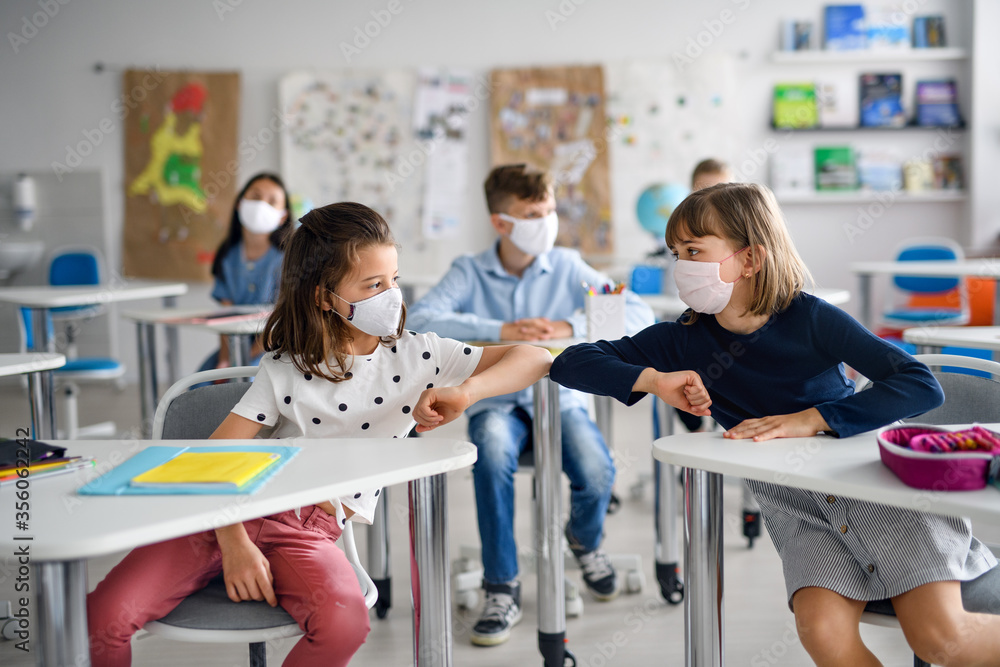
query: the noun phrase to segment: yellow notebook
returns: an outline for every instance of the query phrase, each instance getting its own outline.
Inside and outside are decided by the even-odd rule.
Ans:
[[[212,488],[226,487],[241,488],[280,459],[280,455],[272,452],[249,452],[245,451],[223,452],[205,452],[187,451],[180,454],[170,460],[135,477],[130,482],[131,486],[154,487],[174,487],[178,486]]]

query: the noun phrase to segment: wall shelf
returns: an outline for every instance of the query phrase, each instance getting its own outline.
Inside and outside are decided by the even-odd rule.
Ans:
[[[854,190],[848,191],[775,192],[775,196],[780,204],[862,204],[874,202],[885,203],[886,198],[891,196],[891,203],[936,203],[959,202],[967,200],[967,193],[963,190],[944,190],[913,193],[902,191],[893,192],[883,191]]]
[[[825,50],[781,51],[772,52],[770,58],[771,62],[778,64],[854,63],[864,64],[882,62],[965,60],[969,57],[967,49],[951,47],[889,50],[877,50],[829,51]]]
[[[944,130],[961,132],[967,129],[967,125],[937,126],[932,126],[908,124],[901,127],[886,127],[865,126],[843,127],[815,127],[801,128],[775,127],[772,122],[771,129],[777,132],[808,133],[818,133],[831,132],[835,133],[852,132],[885,132],[889,133],[911,131],[933,131]]]

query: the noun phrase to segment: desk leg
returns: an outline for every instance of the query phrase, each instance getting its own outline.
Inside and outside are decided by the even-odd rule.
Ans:
[[[722,667],[724,659],[724,631],[722,521],[722,475],[694,469],[685,469],[684,481],[685,491],[685,560],[684,575],[685,597],[685,634],[686,666],[691,667]]]
[[[231,334],[227,336],[229,342],[231,366],[235,367],[249,365],[251,358],[251,350],[253,335]]]
[[[561,426],[559,406],[559,386],[546,376],[534,384],[534,418],[533,423],[535,482],[535,546],[537,575],[538,643],[546,667],[563,667],[567,654],[565,642],[565,593],[561,500],[561,475],[562,471],[561,440]]]
[[[684,596],[683,584],[679,574],[680,551],[679,547],[677,495],[677,466],[658,461],[654,457],[653,464],[655,523],[655,575],[660,587],[662,597],[672,605],[680,604]],[[657,409],[659,424],[658,438],[673,435],[674,409],[664,402],[658,400]]]
[[[137,348],[138,352],[141,425],[142,437],[147,439],[151,437],[152,420],[155,412],[158,393],[158,383],[156,363],[155,327],[154,323],[137,322]]]
[[[439,666],[452,667],[452,638],[450,570],[446,502],[446,474],[439,474],[408,482],[410,517],[411,587],[414,610],[413,615],[414,665],[421,667]]]
[[[872,277],[870,274],[858,274],[859,283],[860,311],[862,324],[871,331],[874,321],[872,307],[871,282]]]
[[[36,374],[29,375],[29,388],[31,392],[32,412],[34,439],[42,440],[55,438],[57,434],[57,427],[54,397],[54,376],[52,371],[43,371]],[[33,344],[32,351],[45,353],[55,351],[55,342],[49,335],[49,313],[46,308],[30,309],[33,333]],[[37,381],[32,388],[32,375],[37,375]]]
[[[381,498],[376,508],[372,526],[367,531],[367,572],[375,584],[378,591],[378,598],[375,605],[376,614],[379,619],[385,618],[391,605],[391,588],[390,555],[388,534],[389,528],[388,497],[389,487],[382,487]]]
[[[167,372],[167,381],[171,387],[180,377],[180,362],[179,353],[180,349],[179,340],[179,332],[177,327],[169,324],[164,326],[166,342]],[[176,307],[177,301],[177,296],[162,297],[162,303],[165,308],[172,308]]]
[[[74,560],[63,562],[43,562],[34,564],[36,583],[36,600],[38,612],[39,642],[36,657],[36,664],[42,667],[54,665],[80,667],[89,667],[90,661],[86,606],[86,560]]]

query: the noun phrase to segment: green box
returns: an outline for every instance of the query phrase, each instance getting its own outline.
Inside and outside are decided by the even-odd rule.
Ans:
[[[854,190],[858,188],[857,171],[854,150],[849,146],[836,146],[832,147],[818,147],[814,149],[815,171],[815,186],[817,191],[844,190]]]

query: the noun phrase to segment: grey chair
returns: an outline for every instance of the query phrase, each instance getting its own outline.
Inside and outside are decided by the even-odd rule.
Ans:
[[[914,423],[933,424],[1000,423],[1000,363],[971,357],[941,354],[916,355],[916,359],[930,367],[945,393],[945,402],[939,407],[905,421]],[[970,612],[1000,614],[1000,566],[975,579],[961,584],[963,606]],[[887,627],[900,628],[890,600],[879,600],[868,603],[861,619],[863,623]],[[959,372],[945,371],[943,367],[966,369],[988,373],[990,377]],[[929,663],[914,655],[914,667],[928,667]],[[861,390],[868,388],[859,384]]]
[[[198,643],[249,643],[250,667],[266,667],[266,642],[304,634],[294,620],[282,607],[271,607],[265,602],[254,601],[232,602],[228,597],[222,575],[210,581],[205,588],[190,595],[167,615],[143,626],[149,633],[175,640]],[[204,439],[209,437],[251,386],[249,382],[230,382],[190,388],[203,383],[219,380],[250,379],[257,373],[258,367],[235,367],[199,372],[182,379],[168,389],[158,404],[152,427],[152,439]],[[357,576],[369,609],[376,603],[378,590],[361,565],[353,534],[352,522],[347,522],[343,529],[341,544]]]

